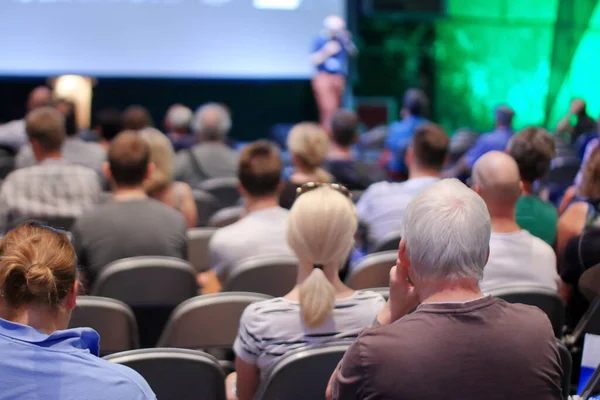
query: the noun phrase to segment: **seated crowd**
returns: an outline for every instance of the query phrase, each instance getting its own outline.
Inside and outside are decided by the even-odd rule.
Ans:
[[[0,242],[0,347],[4,349],[3,370],[12,379],[0,379],[1,390],[11,398],[53,397],[66,390],[74,400],[84,388],[98,389],[92,398],[154,399],[153,392],[137,372],[99,359],[98,333],[88,328],[66,329],[78,293],[89,292],[101,272],[112,262],[134,256],[164,256],[188,259],[188,229],[196,227],[200,210],[193,193],[212,178],[237,178],[242,214],[236,222],[216,230],[209,242],[210,268],[196,277],[202,293],[219,292],[237,265],[259,256],[293,257],[299,262],[295,287],[284,296],[250,304],[243,313],[234,345],[235,371],[226,378],[228,399],[253,400],[265,371],[290,350],[346,339],[354,341],[330,379],[327,396],[332,399],[438,398],[442,393],[460,393],[460,399],[562,399],[562,370],[552,326],[543,312],[533,307],[508,303],[493,296],[499,292],[531,287],[559,294],[567,305],[567,326],[573,327],[589,305],[576,287],[582,272],[600,263],[598,215],[600,208],[600,147],[593,140],[581,168],[581,179],[566,191],[561,210],[542,198],[538,185],[551,168],[556,140],[543,128],[531,127],[512,133],[513,110],[504,105],[495,110],[496,129],[479,137],[452,166],[449,162],[452,137],[440,126],[425,120],[427,100],[421,90],[409,89],[403,101],[402,120],[392,125],[379,163],[363,162],[355,152],[360,123],[354,111],[338,110],[327,129],[311,121],[294,125],[286,139],[292,170],[287,176],[280,148],[266,139],[243,145],[238,152],[227,144],[232,121],[228,107],[215,103],[203,104],[195,113],[179,103],[169,108],[164,119],[165,133],[155,128],[149,112],[138,104],[123,111],[105,108],[94,115],[92,131],[81,133],[75,128],[73,102],[53,99],[45,87],[32,91],[25,119],[0,126],[0,145],[16,148],[15,169],[0,185],[0,231],[6,235]],[[350,289],[342,279],[350,254],[372,251],[383,238],[396,231],[401,237],[396,265],[390,271],[389,301],[375,291]],[[571,132],[573,140],[584,132],[561,121],[560,130]],[[31,366],[60,362],[62,372]],[[358,250],[354,238],[365,236],[367,245]],[[470,188],[456,178],[469,178]]]

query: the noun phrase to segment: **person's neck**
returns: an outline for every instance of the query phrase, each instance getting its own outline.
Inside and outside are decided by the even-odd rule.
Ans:
[[[113,189],[112,197],[116,201],[124,201],[144,199],[148,198],[148,197],[142,186],[118,186]]]
[[[64,316],[61,311],[51,310],[44,306],[28,305],[30,306],[25,306],[13,312],[3,313],[2,318],[10,321],[16,323],[29,326],[39,331],[49,335],[58,330],[63,330],[68,328],[68,316]]]
[[[496,233],[509,233],[514,232],[522,230],[521,229],[516,222],[515,217],[515,207],[497,206],[492,205],[488,204],[488,210],[490,214],[491,222],[491,232]]]
[[[440,283],[423,287],[418,290],[421,303],[433,303],[456,302],[466,302],[478,299],[484,296],[480,290],[477,281],[473,279],[463,279],[459,280],[453,280]]]
[[[247,213],[263,210],[276,207],[279,207],[279,198],[275,195],[270,196],[262,197],[253,197],[249,196],[244,198],[244,205]]]
[[[314,170],[305,167],[301,165],[295,165],[295,169],[294,173],[290,177],[290,181],[293,183],[304,183],[317,180],[317,178]]]
[[[47,153],[39,155],[37,158],[37,162],[40,163],[47,160],[58,160],[62,159],[62,155],[61,152],[50,152],[52,153]]]
[[[328,155],[328,159],[333,160],[352,160],[353,156],[350,147],[341,146],[335,143],[331,143]]]
[[[414,179],[418,178],[431,177],[440,178],[441,172],[438,170],[423,168],[416,165],[414,165],[409,167],[409,172],[408,179]]]
[[[525,195],[529,196],[533,196],[533,183],[531,182],[522,181],[522,194]]]

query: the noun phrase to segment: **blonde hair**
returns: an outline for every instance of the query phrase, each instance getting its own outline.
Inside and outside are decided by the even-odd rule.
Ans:
[[[145,128],[139,132],[140,137],[147,143],[150,151],[150,160],[155,167],[149,179],[144,182],[144,188],[147,194],[152,196],[165,189],[173,181],[173,165],[174,153],[170,140],[161,132],[154,128]]]
[[[304,122],[295,125],[291,130],[287,139],[287,146],[289,150],[302,164],[306,168],[316,175],[318,181],[324,183],[328,183],[332,181],[332,176],[326,171],[321,166],[327,154],[329,143],[329,139],[324,129],[319,124],[308,122]]]
[[[349,198],[329,187],[325,186],[300,195],[295,202],[288,217],[287,238],[289,246],[296,254],[302,264],[322,265],[324,270],[335,269],[335,273],[347,258],[354,243],[354,237],[358,224],[354,205]],[[303,320],[307,327],[314,328],[322,324],[330,314],[334,306],[336,292],[334,287],[321,269],[315,267],[299,288],[299,299]]]

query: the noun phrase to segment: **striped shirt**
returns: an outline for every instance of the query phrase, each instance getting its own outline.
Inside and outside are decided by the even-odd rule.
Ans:
[[[296,301],[279,298],[253,303],[246,308],[241,318],[238,335],[234,344],[234,350],[237,356],[246,362],[255,365],[263,371],[273,362],[287,352],[306,346],[315,345],[345,339],[354,339],[365,327],[370,326],[385,304],[383,297],[378,293],[367,291],[356,291],[352,296],[336,300],[331,314],[321,326],[311,329],[305,326],[301,318],[300,304]]]

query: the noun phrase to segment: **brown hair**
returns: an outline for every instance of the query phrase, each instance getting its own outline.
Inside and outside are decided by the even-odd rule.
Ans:
[[[580,194],[588,198],[595,199],[600,198],[600,147],[596,147],[583,167],[583,181],[580,190]]]
[[[134,131],[124,131],[117,135],[111,143],[108,154],[109,165],[113,180],[119,185],[141,185],[145,179],[150,159],[150,152],[149,147],[145,141]]]
[[[140,130],[145,128],[154,126],[152,118],[149,111],[144,107],[140,105],[131,105],[124,111],[123,116],[123,123],[124,129],[129,130]]]
[[[554,157],[555,149],[554,143],[552,138],[545,129],[538,127],[528,127],[514,134],[506,149],[507,153],[515,159],[519,168],[521,179],[526,182],[533,182],[543,177],[548,172],[552,158]]]
[[[258,197],[272,195],[277,191],[281,179],[282,163],[278,149],[272,144],[265,140],[260,140],[244,147],[240,154],[238,173],[238,177],[241,185],[250,195]]]
[[[447,158],[450,140],[448,135],[442,127],[436,124],[430,123],[419,126],[415,131],[412,141],[412,147],[415,160],[419,166],[436,170],[441,170]]]
[[[60,151],[66,137],[65,124],[65,118],[59,111],[51,107],[41,107],[29,112],[26,117],[26,131],[30,140],[36,140],[44,151],[49,152],[53,152]]]
[[[58,231],[35,222],[25,222],[9,232],[0,242],[0,285],[3,301],[12,308],[32,303],[55,307],[60,304],[71,290],[77,278],[76,257],[74,249],[66,235]]]

